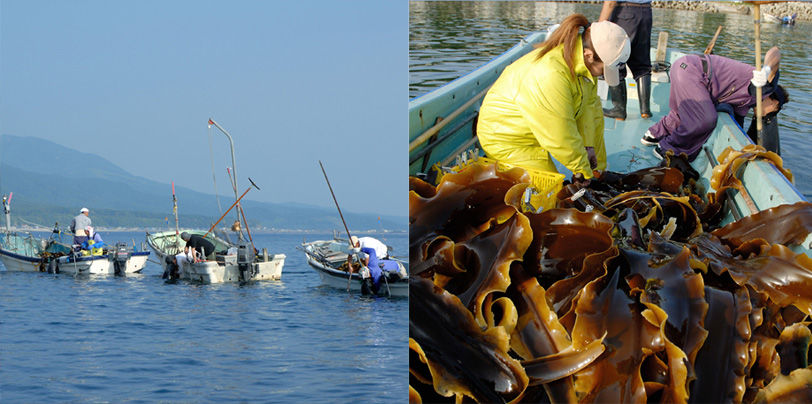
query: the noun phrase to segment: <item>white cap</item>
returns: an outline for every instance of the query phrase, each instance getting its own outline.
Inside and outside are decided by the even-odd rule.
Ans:
[[[85,208],[83,208],[80,210],[80,214],[81,213],[89,212],[89,209]]]
[[[591,24],[591,39],[593,47],[600,58],[604,63],[604,79],[609,86],[616,86],[620,83],[619,76],[619,65],[626,62],[630,55],[630,41],[624,29],[618,25],[609,21],[603,21]]]
[[[353,247],[354,247],[358,244],[359,240],[358,237],[354,236],[351,236],[350,240]]]

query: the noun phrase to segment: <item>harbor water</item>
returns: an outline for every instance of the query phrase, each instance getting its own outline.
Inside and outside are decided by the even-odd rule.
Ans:
[[[409,99],[417,97],[445,84],[475,69],[504,52],[532,32],[543,31],[573,13],[582,13],[591,21],[597,21],[602,5],[549,2],[435,2],[411,1],[409,10]],[[812,152],[812,78],[809,74],[812,61],[808,39],[812,36],[812,21],[798,21],[794,26],[762,23],[760,36],[762,55],[772,46],[778,46],[782,52],[780,82],[788,91],[790,100],[779,115],[781,156],[784,160],[784,166],[792,170],[797,188],[809,199],[812,195],[812,176],[806,164]],[[703,53],[719,26],[724,26],[712,53],[755,65],[754,21],[752,15],[697,12],[653,8],[652,46],[656,46],[659,32],[668,32],[668,47],[688,53]],[[745,121],[745,130],[751,125],[749,116]]]
[[[331,238],[330,234],[254,234],[255,246],[287,255],[281,281],[267,281],[244,284],[195,285],[184,282],[170,284],[161,279],[162,270],[156,262],[149,262],[141,274],[122,277],[9,272],[0,266],[0,403],[73,403],[236,402],[255,403],[300,402],[305,403],[403,402],[408,394],[408,301],[404,298],[369,298],[322,286],[317,273],[307,265],[304,254],[295,248],[303,242]],[[106,242],[135,240],[139,246],[145,237],[143,232],[100,232]],[[407,235],[373,235],[394,248],[393,255],[406,254]]]

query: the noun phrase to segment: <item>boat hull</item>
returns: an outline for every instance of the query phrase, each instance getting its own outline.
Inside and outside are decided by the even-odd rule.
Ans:
[[[109,255],[100,255],[96,256],[87,256],[76,259],[70,256],[66,256],[58,258],[58,267],[59,273],[74,275],[79,274],[108,275],[115,275],[115,266]],[[140,272],[145,266],[150,253],[147,251],[132,253],[130,257],[125,261],[125,274],[131,274]]]
[[[66,254],[70,251],[70,247],[64,244],[64,241],[58,238],[39,239],[28,233],[11,231],[0,233],[0,259],[7,271],[36,272],[47,270],[44,266],[51,259],[42,257],[54,257]]]
[[[0,258],[7,271],[36,272],[40,271],[40,265],[41,259],[38,257],[29,257],[11,252],[4,249],[0,249]]]
[[[205,284],[214,284],[223,283],[242,282],[240,271],[240,267],[236,262],[236,256],[227,256],[223,262],[215,261],[202,261],[183,265],[189,281]],[[251,281],[274,280],[280,280],[286,256],[283,254],[276,254],[267,256],[267,261],[260,257],[251,264],[251,270],[252,274],[248,280]]]
[[[361,278],[357,273],[353,273],[350,277],[346,271],[340,271],[327,266],[310,256],[307,256],[308,263],[318,274],[323,285],[342,290],[347,290],[349,285],[349,292],[354,293],[361,293]],[[381,285],[381,290],[379,294],[385,294],[384,288],[388,287],[389,295],[399,297],[408,297],[408,280],[404,279],[400,279],[396,281],[392,281],[385,279]]]

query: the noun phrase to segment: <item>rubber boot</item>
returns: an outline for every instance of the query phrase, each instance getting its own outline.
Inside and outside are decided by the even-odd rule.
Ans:
[[[652,115],[650,109],[651,75],[646,75],[638,78],[637,81],[638,86],[637,86],[641,117],[644,118],[650,118]]]
[[[603,113],[605,117],[613,118],[623,121],[626,117],[626,107],[627,95],[625,81],[623,81],[617,86],[609,86],[609,92],[611,101],[614,106],[612,109],[603,109]]]

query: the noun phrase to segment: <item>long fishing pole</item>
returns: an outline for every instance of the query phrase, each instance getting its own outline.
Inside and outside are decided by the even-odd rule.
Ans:
[[[173,206],[173,210],[175,222],[176,235],[175,242],[177,244],[179,244],[179,231],[177,201],[175,191],[174,182],[172,182],[172,186]]]
[[[348,237],[350,246],[351,249],[355,247],[352,243],[352,239],[346,223],[344,219],[338,203],[331,186],[325,170],[321,161],[319,160],[320,165],[329,189],[333,198]],[[348,268],[349,277],[348,278],[347,291],[349,292],[350,285],[352,272],[351,264]]]
[[[214,224],[205,234],[203,237],[205,238],[216,226],[230,211],[230,210],[234,208],[245,195],[250,191],[251,187],[249,187],[229,208]],[[252,185],[255,186],[253,183],[252,181]]]
[[[243,221],[245,225],[246,230],[253,249],[257,251],[256,249],[251,235],[249,226],[244,214],[244,209],[240,209],[240,213],[242,214]],[[251,184],[259,190],[259,188],[249,177],[248,179]]]

